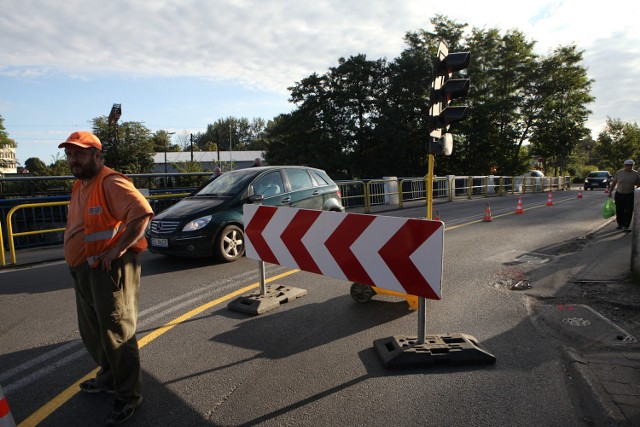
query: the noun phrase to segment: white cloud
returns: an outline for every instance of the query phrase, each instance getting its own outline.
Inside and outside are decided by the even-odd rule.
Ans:
[[[323,73],[337,63],[337,58],[363,53],[371,59],[397,57],[404,48],[403,36],[408,31],[430,28],[429,20],[437,14],[443,14],[458,22],[479,28],[520,29],[528,38],[536,41],[537,50],[543,54],[560,45],[574,43],[585,52],[585,63],[594,82],[593,93],[597,98],[589,124],[600,129],[607,116],[636,121],[640,94],[637,84],[640,66],[640,28],[634,20],[640,15],[640,2],[627,0],[588,7],[580,0],[551,0],[540,2],[515,2],[507,0],[441,2],[433,0],[320,0],[313,2],[294,0],[167,0],[127,1],[67,0],[63,2],[44,0],[6,0],[0,15],[0,76],[32,78],[52,73],[64,73],[77,78],[94,78],[101,76],[154,77],[193,77],[242,85],[287,96],[287,87],[314,72]]]

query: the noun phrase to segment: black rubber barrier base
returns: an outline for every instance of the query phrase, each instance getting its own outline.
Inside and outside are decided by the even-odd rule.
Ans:
[[[487,351],[482,349],[475,338],[465,334],[456,333],[443,335],[426,335],[424,344],[417,344],[417,337],[396,336],[375,340],[374,347],[380,358],[384,367],[389,369],[402,368],[430,367],[436,365],[461,365],[494,364],[496,360],[495,356]]]
[[[280,305],[301,297],[307,294],[307,290],[298,288],[279,285],[276,284],[266,285],[265,295],[261,295],[257,292],[237,298],[228,304],[229,309],[253,315],[259,315],[279,307]]]

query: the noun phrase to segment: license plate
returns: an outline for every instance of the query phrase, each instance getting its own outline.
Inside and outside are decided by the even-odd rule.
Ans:
[[[161,247],[166,248],[169,246],[168,243],[168,239],[164,239],[152,238],[151,241],[151,245],[157,247]]]

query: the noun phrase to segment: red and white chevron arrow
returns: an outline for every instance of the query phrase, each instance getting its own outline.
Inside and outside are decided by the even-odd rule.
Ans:
[[[392,217],[275,207],[246,204],[243,211],[244,217],[247,257],[288,267],[437,300],[441,298],[444,223],[437,221]]]

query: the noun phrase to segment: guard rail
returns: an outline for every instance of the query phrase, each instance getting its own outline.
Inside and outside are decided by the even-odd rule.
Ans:
[[[18,199],[20,203],[11,207],[7,215],[0,215],[0,266],[6,265],[4,240],[6,236],[12,264],[16,264],[16,247],[25,248],[61,244],[66,220],[68,200],[43,201],[39,202],[35,199]],[[508,193],[517,193],[538,192],[567,189],[570,185],[570,177],[514,177],[492,176],[448,176],[434,178],[433,187],[433,198],[451,201],[458,197],[466,198],[499,196]],[[348,209],[362,208],[365,213],[373,213],[383,210],[403,208],[406,202],[424,200],[426,205],[426,194],[427,182],[425,178],[405,178],[387,177],[382,179],[360,180],[341,180],[336,182],[340,189],[344,206]],[[160,212],[190,194],[190,191],[168,194],[155,194],[146,196],[155,212]],[[57,197],[69,199],[69,195]]]

